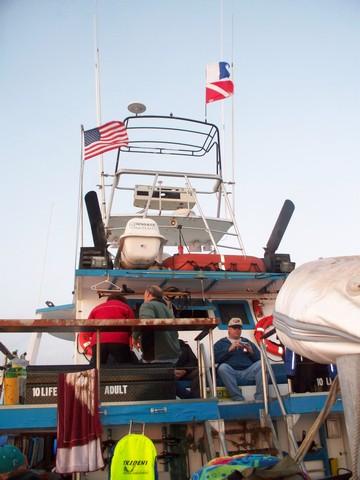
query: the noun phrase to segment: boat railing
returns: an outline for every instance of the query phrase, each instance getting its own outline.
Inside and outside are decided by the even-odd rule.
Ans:
[[[127,146],[121,148],[122,155],[129,153],[163,154],[180,156],[203,157],[214,151],[217,170],[221,172],[220,136],[217,126],[206,122],[180,117],[171,116],[160,116],[144,115],[127,117],[124,121],[129,135],[129,141]]]
[[[0,319],[0,332],[7,333],[19,333],[34,332],[38,334],[57,332],[65,333],[72,332],[76,333],[81,332],[95,331],[97,339],[96,352],[97,363],[96,366],[99,371],[101,377],[100,360],[100,350],[101,346],[99,340],[101,331],[116,331],[120,329],[123,331],[131,331],[134,329],[149,330],[167,330],[190,331],[199,331],[198,335],[193,339],[197,342],[198,360],[198,364],[201,386],[205,380],[206,370],[209,370],[211,376],[212,390],[212,396],[216,397],[216,377],[213,353],[213,329],[216,328],[219,322],[216,318],[168,318],[166,319],[66,319]],[[210,354],[210,367],[205,366],[205,357],[203,347],[200,343],[206,336],[208,339],[208,346]],[[206,388],[202,388],[202,398],[206,398]]]
[[[118,188],[118,184],[122,176],[129,175],[151,176],[155,176],[157,175],[163,177],[182,178],[186,177],[191,178],[203,180],[208,180],[213,182],[213,189],[201,193],[215,193],[219,192],[220,185],[223,181],[221,175],[190,172],[172,171],[151,170],[135,169],[120,169],[115,173],[116,182],[114,182],[113,189]],[[111,207],[111,201],[110,204]]]
[[[205,230],[209,240],[212,246],[211,250],[219,254],[218,239],[228,235],[236,240],[237,246],[231,245],[229,247],[238,250],[245,255],[245,251],[243,243],[226,187],[221,175],[216,175],[190,172],[162,171],[131,169],[121,169],[116,172],[114,181],[111,190],[105,224],[105,228],[112,231],[117,230],[117,225],[114,225],[114,216],[110,213],[113,211],[115,194],[118,190],[135,191],[135,187],[131,188],[118,186],[122,176],[148,176],[153,177],[152,183],[145,206],[142,211],[137,214],[144,217],[148,217],[150,206],[152,201],[156,201],[154,194],[157,184],[161,184],[158,178],[167,177],[182,178],[185,184],[185,187],[191,194],[202,222],[197,227]],[[218,220],[220,228],[215,232],[203,210],[199,196],[205,194],[215,194],[216,218]],[[212,180],[213,184],[212,190],[197,190],[192,182],[194,179],[201,180]],[[189,219],[189,226],[185,215],[182,227],[185,230],[194,230],[194,217],[191,215]],[[158,216],[162,213],[162,204],[161,195],[157,192],[159,196],[158,200]],[[225,218],[221,219],[222,200],[225,206]],[[191,210],[188,205],[189,216]],[[123,228],[123,222],[121,222],[121,228]],[[151,207],[154,211],[157,208]],[[222,246],[226,249],[226,244]]]

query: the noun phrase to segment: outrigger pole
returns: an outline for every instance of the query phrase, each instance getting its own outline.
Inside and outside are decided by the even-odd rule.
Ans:
[[[236,187],[235,178],[235,138],[234,134],[235,130],[235,90],[231,99],[231,160],[232,194],[232,206],[234,216],[235,214],[235,185]],[[235,82],[234,59],[234,13],[232,16],[232,39],[231,68],[232,78],[234,85],[235,89]]]
[[[95,75],[96,97],[96,103],[97,125],[99,128],[101,125],[101,103],[100,80],[100,56],[97,38],[97,11],[94,17],[94,28],[95,68]],[[106,200],[105,196],[104,173],[104,168],[103,155],[99,155],[99,179],[100,183],[98,184],[100,195],[100,207],[103,220],[105,224],[106,218]]]

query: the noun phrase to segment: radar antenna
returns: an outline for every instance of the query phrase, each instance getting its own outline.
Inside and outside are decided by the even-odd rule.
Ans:
[[[129,111],[137,116],[140,114],[144,113],[146,110],[146,106],[143,104],[139,102],[133,102],[128,105],[128,109]]]

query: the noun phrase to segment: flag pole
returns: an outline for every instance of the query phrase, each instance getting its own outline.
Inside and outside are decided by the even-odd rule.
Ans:
[[[207,123],[207,102],[206,93],[207,77],[207,71],[205,66],[205,123]]]
[[[97,11],[94,17],[94,31],[95,53],[95,75],[96,97],[96,103],[97,125],[99,128],[101,125],[101,110],[100,69],[100,56],[98,44],[97,31]],[[100,207],[102,215],[103,221],[106,222],[106,200],[105,196],[104,173],[104,166],[103,155],[99,155],[99,174],[100,182],[98,186],[100,193]],[[97,7],[97,1],[96,3],[96,9]]]
[[[232,56],[231,63],[232,73],[232,77],[234,88],[234,90],[231,101],[232,101],[231,108],[231,158],[232,180],[232,203],[233,213],[235,216],[235,186],[236,188],[235,179],[235,135],[234,137],[235,129],[235,103],[234,99],[235,95],[235,80],[234,57],[234,14],[232,14]]]
[[[224,49],[223,33],[224,11],[224,7],[223,0],[220,0],[220,61],[223,61]],[[224,107],[224,102],[221,102],[221,123],[223,135],[223,140],[222,144],[224,150],[225,149],[225,128]],[[224,151],[224,159],[225,161],[225,156],[226,152]],[[226,168],[225,170],[225,175],[226,173]]]
[[[81,124],[81,146],[80,163],[78,200],[77,230],[75,250],[75,270],[77,267],[79,251],[79,242],[81,247],[83,247],[83,190],[84,168],[84,128]]]
[[[84,170],[84,127],[85,126],[81,125],[81,151],[80,168],[80,172],[79,195],[79,210],[80,216],[79,220],[80,236],[80,245],[82,248],[84,239],[83,238],[83,199],[84,197],[83,192]]]
[[[220,110],[222,139],[221,146],[221,152],[223,171],[223,177],[226,182],[227,166],[226,150],[225,131],[225,123],[224,106],[224,102],[221,102]],[[224,36],[223,32],[224,14],[224,5],[223,0],[220,0],[220,61],[223,61],[224,49]],[[226,215],[228,212],[227,203],[225,200],[225,209]],[[227,193],[224,194],[227,195]]]

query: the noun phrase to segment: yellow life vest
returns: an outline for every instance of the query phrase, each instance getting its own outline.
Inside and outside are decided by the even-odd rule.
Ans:
[[[115,448],[111,463],[110,472],[110,480],[128,480],[132,479],[145,480],[154,480],[157,478],[156,469],[156,460],[157,452],[152,440],[142,434],[134,433],[130,433],[118,441]]]

